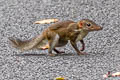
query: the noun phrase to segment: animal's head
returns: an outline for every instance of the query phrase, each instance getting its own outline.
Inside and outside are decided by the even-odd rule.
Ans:
[[[102,27],[98,25],[94,22],[92,20],[86,19],[82,19],[84,20],[81,20],[77,23],[80,29],[82,29],[88,31],[95,31],[102,30]]]

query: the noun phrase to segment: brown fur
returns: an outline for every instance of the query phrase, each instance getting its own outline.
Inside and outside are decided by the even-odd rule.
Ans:
[[[77,52],[78,54],[82,54],[79,50],[76,45],[76,42],[79,41],[82,43],[82,52],[84,49],[84,43],[83,38],[89,33],[87,32],[100,30],[103,29],[92,21],[87,19],[84,19],[77,22],[78,23],[69,20],[55,23],[56,24],[53,24],[42,32],[42,34],[37,36],[32,39],[28,41],[24,41],[12,39],[10,39],[15,46],[22,50],[25,50],[36,49],[34,48],[38,49],[42,49],[43,46],[45,49],[48,49],[49,54],[52,54],[53,57],[52,51],[53,49],[54,51],[55,47],[60,47],[65,45],[69,42],[67,41],[70,40],[70,42],[73,47]],[[83,26],[83,27],[80,26],[81,22]],[[46,48],[45,47],[46,45],[48,47]]]

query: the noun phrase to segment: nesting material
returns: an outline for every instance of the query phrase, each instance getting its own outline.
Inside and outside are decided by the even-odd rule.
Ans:
[[[57,19],[44,19],[46,20],[42,20],[34,22],[36,24],[45,24],[54,23],[60,21]]]

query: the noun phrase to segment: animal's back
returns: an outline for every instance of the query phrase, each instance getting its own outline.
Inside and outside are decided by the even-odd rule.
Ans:
[[[49,29],[52,30],[58,30],[60,28],[65,28],[69,26],[69,24],[74,23],[76,22],[69,20],[67,20],[65,21],[58,22],[49,26]]]

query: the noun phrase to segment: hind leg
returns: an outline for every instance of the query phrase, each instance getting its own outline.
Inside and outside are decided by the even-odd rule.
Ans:
[[[54,48],[54,51],[59,54],[64,53],[66,52],[63,51],[58,51],[58,50]]]
[[[53,40],[52,38],[49,42],[49,46],[50,45],[48,49],[48,52],[50,56],[54,56],[56,55],[52,53],[52,50],[54,50],[59,41],[59,35],[57,33],[54,38],[53,36]]]

